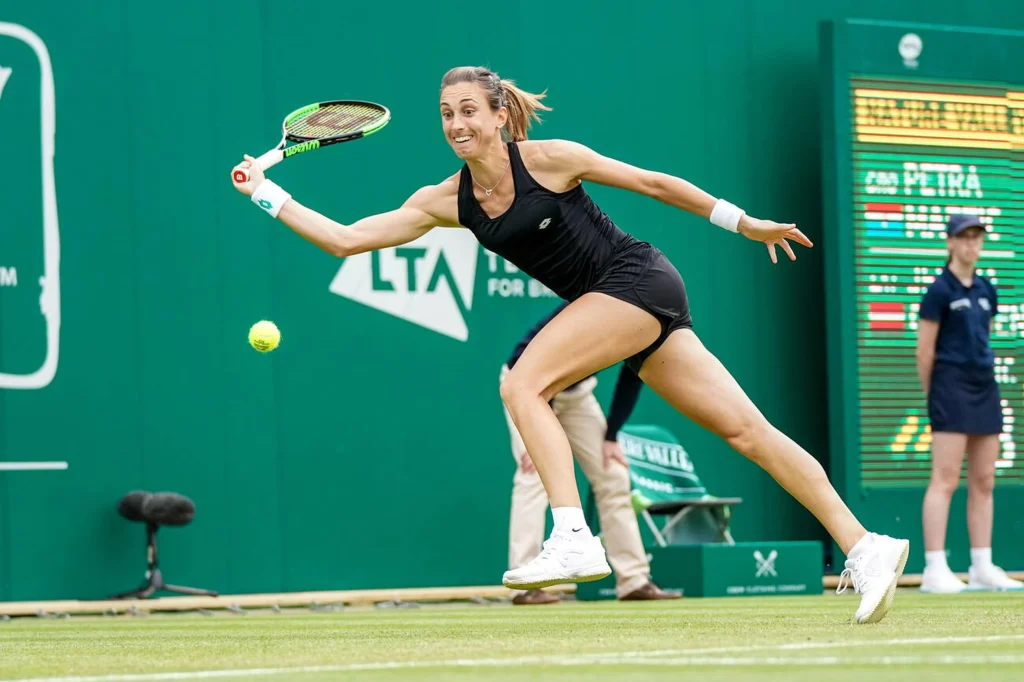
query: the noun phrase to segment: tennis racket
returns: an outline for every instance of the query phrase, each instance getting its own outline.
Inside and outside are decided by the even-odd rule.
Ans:
[[[256,159],[255,164],[264,171],[291,156],[338,143],[355,140],[369,135],[382,129],[390,120],[390,111],[384,106],[370,102],[351,100],[336,100],[313,104],[300,108],[286,116],[282,124],[282,138],[279,144]],[[233,175],[235,182],[242,183],[249,181],[248,169],[237,169]],[[286,148],[286,142],[296,143]]]

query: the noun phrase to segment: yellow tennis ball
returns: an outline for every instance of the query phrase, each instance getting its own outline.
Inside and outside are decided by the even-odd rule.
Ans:
[[[251,327],[249,333],[249,342],[252,347],[258,351],[263,352],[273,351],[279,344],[281,335],[279,330],[273,322],[265,320],[261,320]]]

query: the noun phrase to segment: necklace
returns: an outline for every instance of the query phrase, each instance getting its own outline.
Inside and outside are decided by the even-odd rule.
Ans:
[[[475,176],[473,179],[475,184],[476,184],[484,190],[486,195],[490,196],[495,188],[498,186],[506,173],[510,165],[510,162],[508,162],[501,176],[493,187],[489,189],[483,186],[483,185],[476,181]]]

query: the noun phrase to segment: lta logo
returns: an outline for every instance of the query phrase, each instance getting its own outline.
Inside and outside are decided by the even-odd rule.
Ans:
[[[418,325],[461,341],[469,339],[466,316],[472,305],[479,244],[471,231],[461,228],[436,228],[409,244],[351,256],[345,259],[329,287],[332,293],[351,299]]]

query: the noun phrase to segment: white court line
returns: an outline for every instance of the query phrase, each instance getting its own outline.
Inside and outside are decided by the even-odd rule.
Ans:
[[[69,467],[67,462],[55,462],[0,462],[0,471],[27,471],[50,470],[65,470]]]
[[[985,663],[1024,663],[1024,655],[906,656],[861,658],[821,657],[714,657],[706,654],[754,651],[789,651],[822,648],[841,648],[870,646],[923,645],[1021,640],[1024,635],[991,635],[972,637],[947,637],[892,640],[858,640],[710,648],[703,649],[582,654],[574,656],[536,656],[512,658],[456,659],[429,661],[383,662],[312,666],[125,674],[36,678],[23,678],[4,682],[150,682],[325,673],[421,668],[498,667],[532,665],[578,666],[615,664],[736,666],[743,665],[888,665],[912,663],[951,665]]]
[[[648,658],[667,656],[682,656],[760,651],[797,651],[822,649],[876,646],[933,645],[964,643],[976,643],[1024,640],[1024,633],[1013,635],[965,636],[956,636],[929,638],[911,638],[887,640],[850,640],[839,642],[805,642],[785,644],[753,645],[709,648],[693,650],[675,650],[626,652],[612,653],[607,655],[623,657],[636,656]]]
[[[839,665],[846,666],[869,665],[883,666],[892,665],[968,665],[991,664],[1017,664],[1024,663],[1024,655],[994,655],[988,656],[968,655],[962,656],[944,655],[935,657],[921,656],[890,656],[865,658],[849,657],[801,657],[797,656],[785,657],[697,657],[649,658],[602,660],[601,665],[620,663],[653,666],[831,666]]]

